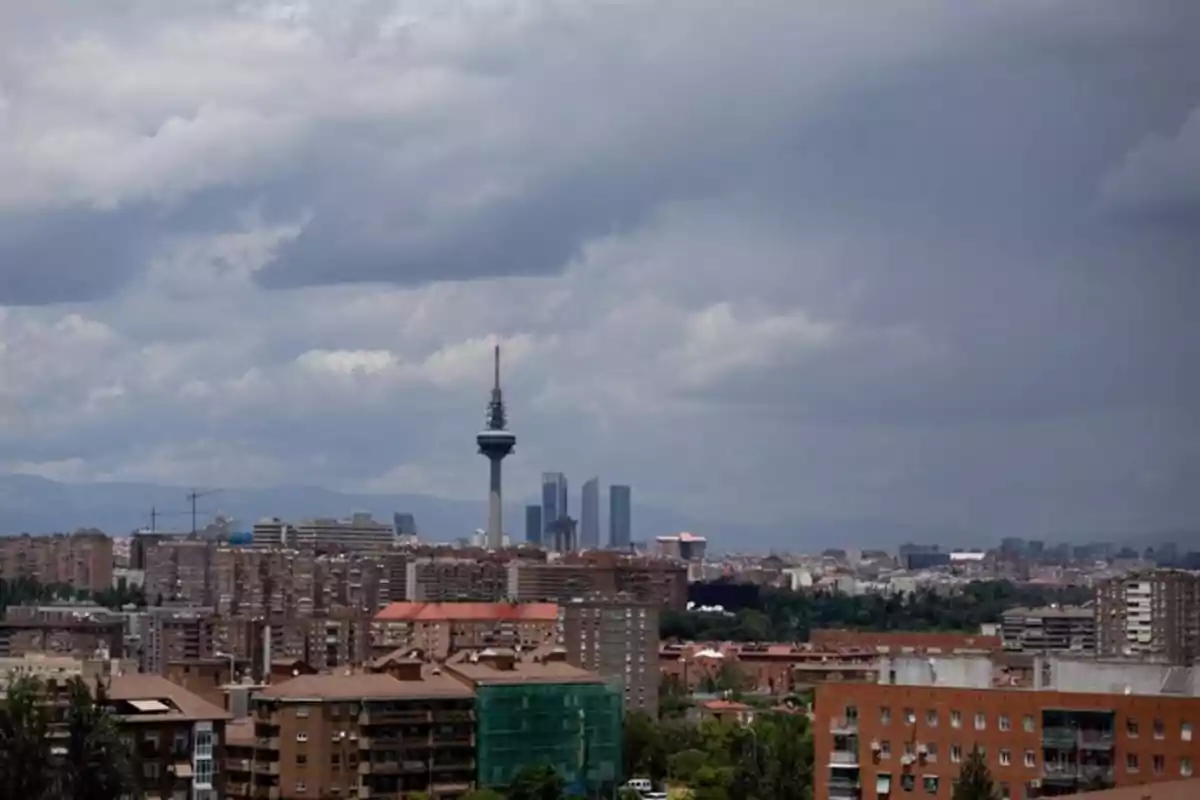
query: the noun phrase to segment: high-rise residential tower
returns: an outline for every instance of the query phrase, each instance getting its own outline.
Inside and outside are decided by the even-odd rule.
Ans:
[[[631,488],[627,485],[611,485],[609,492],[610,505],[609,514],[609,546],[615,549],[628,550],[631,545]]]
[[[579,544],[581,549],[598,549],[600,545],[600,486],[598,477],[594,477],[584,483],[581,489],[580,529]]]
[[[527,505],[525,508],[525,542],[532,544],[541,544],[543,540],[542,506],[538,505]]]
[[[494,383],[487,413],[486,429],[477,435],[478,452],[488,458],[490,463],[489,500],[489,509],[487,529],[487,547],[497,551],[503,547],[502,488],[501,462],[515,447],[515,435],[507,430],[506,410],[500,385],[500,349],[497,344],[494,351]]]
[[[551,532],[558,521],[568,516],[568,505],[567,498],[568,486],[566,476],[560,472],[545,472],[542,477],[542,519],[543,533]],[[542,541],[547,541],[545,535]]]

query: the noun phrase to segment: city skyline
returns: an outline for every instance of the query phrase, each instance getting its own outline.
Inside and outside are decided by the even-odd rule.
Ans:
[[[673,4],[530,4],[499,0],[477,14],[419,2],[400,20],[391,4],[245,3],[4,4],[0,11],[0,129],[0,371],[0,470],[73,482],[148,482],[187,486],[325,486],[336,490],[478,499],[482,461],[463,442],[497,343],[505,351],[505,395],[520,414],[521,451],[503,463],[509,486],[533,487],[547,465],[571,475],[621,476],[647,502],[701,518],[784,530],[797,519],[880,520],[987,535],[1194,528],[1199,520],[1196,361],[1199,242],[1195,196],[1200,93],[1200,11],[1194,2],[1095,0],[1089,15],[1056,3],[964,4],[926,16],[889,5],[864,15],[834,3],[708,4],[689,10],[687,38]]]

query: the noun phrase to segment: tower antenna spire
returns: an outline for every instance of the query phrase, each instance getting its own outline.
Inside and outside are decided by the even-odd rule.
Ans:
[[[500,347],[497,343],[494,348],[494,388],[499,391],[500,388]]]

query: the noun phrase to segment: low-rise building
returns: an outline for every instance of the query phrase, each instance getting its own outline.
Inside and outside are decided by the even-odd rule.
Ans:
[[[431,660],[440,661],[459,651],[495,647],[531,649],[557,640],[560,626],[558,605],[550,603],[439,603],[395,602],[382,609],[371,622],[371,650],[374,657],[398,650],[418,650]]]
[[[1096,650],[1096,623],[1094,610],[1090,608],[1049,606],[1040,608],[1016,608],[1008,610],[1002,615],[1001,634],[1005,650],[1015,652],[1073,652],[1083,654],[1094,654]]]

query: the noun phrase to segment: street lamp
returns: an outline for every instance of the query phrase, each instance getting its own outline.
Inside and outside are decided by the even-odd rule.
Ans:
[[[235,674],[236,668],[236,655],[232,653],[226,653],[221,651],[217,651],[213,654],[219,658],[228,658],[230,662],[230,676],[229,681],[231,684],[235,682],[236,678]]]

